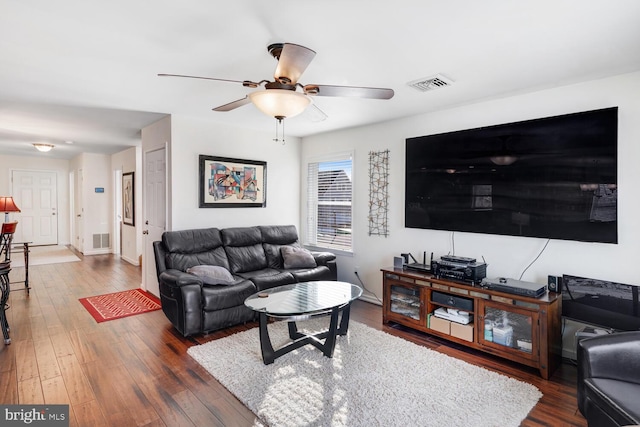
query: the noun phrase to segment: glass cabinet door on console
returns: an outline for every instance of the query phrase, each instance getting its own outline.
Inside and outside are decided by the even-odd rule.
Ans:
[[[398,283],[390,284],[388,289],[389,295],[388,299],[389,303],[388,312],[389,317],[422,324],[425,317],[422,308],[422,295],[420,286],[412,286]]]
[[[519,357],[532,360],[538,360],[539,356],[538,344],[539,340],[538,335],[538,313],[501,304],[497,304],[486,301],[481,301],[480,306],[478,333],[480,343],[491,347],[499,351],[508,351]]]

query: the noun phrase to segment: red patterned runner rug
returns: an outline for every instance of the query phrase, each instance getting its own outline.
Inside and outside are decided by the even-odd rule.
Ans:
[[[99,323],[157,310],[161,308],[159,299],[153,295],[140,289],[125,291],[78,299],[80,302],[95,319]]]

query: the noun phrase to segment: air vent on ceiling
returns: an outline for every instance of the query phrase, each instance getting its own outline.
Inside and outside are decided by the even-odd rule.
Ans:
[[[407,83],[410,86],[420,91],[424,92],[434,90],[440,88],[449,86],[453,84],[452,80],[438,73],[437,75],[425,78],[420,79]]]

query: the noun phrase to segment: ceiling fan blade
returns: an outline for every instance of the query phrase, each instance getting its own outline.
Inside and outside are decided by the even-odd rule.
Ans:
[[[246,87],[258,87],[261,82],[259,83],[254,82],[246,80],[244,81],[233,80],[216,78],[199,76],[198,76],[171,74],[162,73],[157,75],[160,77],[178,77],[185,78],[200,79],[218,81],[235,83],[239,83]]]
[[[357,87],[351,86],[319,85],[311,84],[304,86],[304,92],[309,95],[320,96],[347,97],[354,97],[380,99],[391,99],[394,95],[393,89],[383,88]]]
[[[278,65],[275,71],[274,76],[277,81],[288,84],[295,85],[302,74],[316,55],[315,51],[299,45],[289,43],[285,43],[283,46],[278,58]]]
[[[212,109],[214,110],[212,111],[225,112],[230,111],[245,105],[251,102],[250,98],[247,95],[246,97]]]

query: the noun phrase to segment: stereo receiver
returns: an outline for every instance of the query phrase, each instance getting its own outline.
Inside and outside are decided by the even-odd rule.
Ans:
[[[444,259],[432,261],[431,268],[431,273],[437,278],[443,278],[466,282],[472,284],[479,284],[486,276],[487,263],[469,262],[465,259],[463,262],[455,261],[451,261]]]

